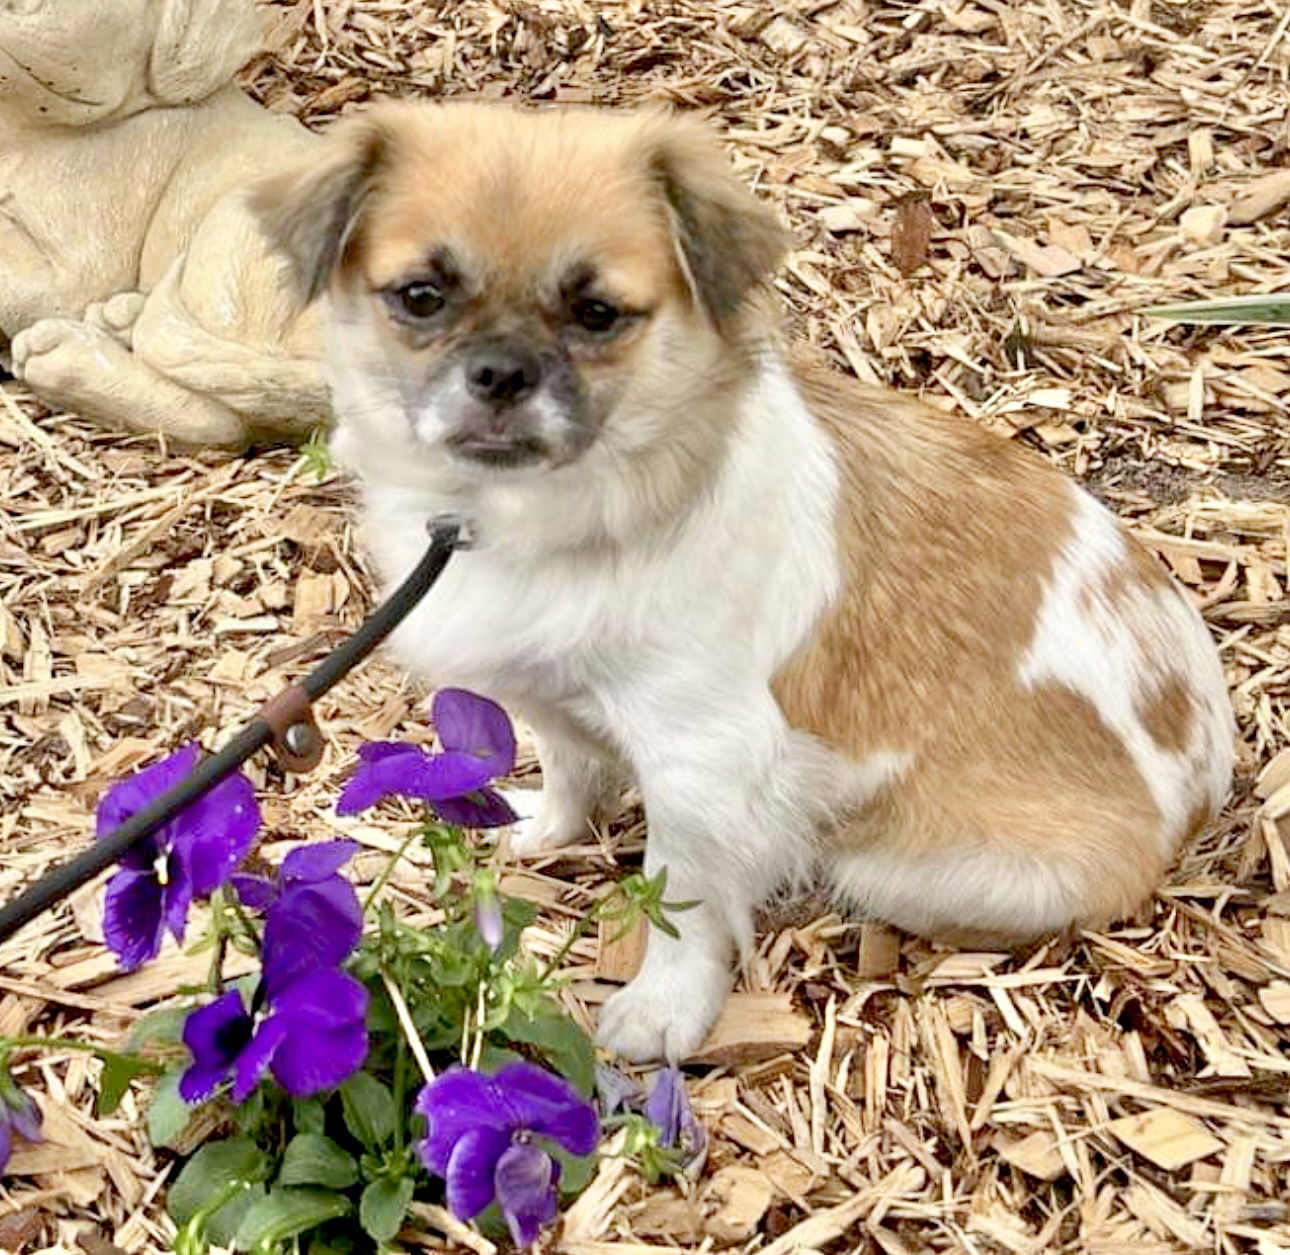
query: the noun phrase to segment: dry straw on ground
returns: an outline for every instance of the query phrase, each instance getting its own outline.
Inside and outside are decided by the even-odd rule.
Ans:
[[[1241,724],[1241,763],[1233,802],[1141,918],[1111,933],[1057,941],[1020,956],[956,954],[830,917],[770,920],[735,1015],[693,1085],[714,1137],[704,1177],[688,1190],[650,1189],[611,1159],[552,1245],[582,1255],[679,1247],[794,1252],[1290,1251],[1290,763],[1275,756],[1287,744],[1290,333],[1192,330],[1144,321],[1132,311],[1157,301],[1274,290],[1289,279],[1290,13],[1280,0],[874,0],[615,0],[300,0],[273,4],[276,46],[246,77],[267,103],[320,122],[375,94],[465,94],[616,104],[655,98],[713,111],[746,174],[792,223],[798,247],[779,284],[799,329],[855,374],[896,384],[1045,452],[1110,502],[1200,598],[1222,647]],[[106,781],[199,731],[214,739],[360,616],[369,596],[342,487],[304,477],[288,452],[241,459],[181,456],[46,413],[13,384],[0,391],[0,829],[4,896],[86,840],[94,797]],[[134,1096],[108,1121],[91,1118],[94,1065],[76,1055],[27,1055],[19,1074],[44,1095],[49,1142],[16,1155],[0,1196],[0,1248],[155,1251],[169,1242],[160,1200],[174,1165],[147,1149]],[[0,951],[0,1033],[61,1030],[115,1043],[143,1010],[201,975],[205,959],[177,954],[137,975],[117,977],[97,942],[95,903],[85,894]],[[324,705],[329,754],[314,778],[289,783],[263,768],[271,843],[335,832],[328,809],[356,738],[420,731],[418,694],[385,664],[371,666]],[[640,851],[637,828],[588,857],[515,873],[508,886],[543,905],[533,944],[549,951],[595,889]],[[573,949],[570,1006],[589,1016],[626,957],[588,942]],[[425,1208],[418,1245],[468,1241],[438,1209]],[[415,909],[421,878],[413,869],[395,876],[396,894]],[[349,826],[374,852],[391,846],[390,828]]]

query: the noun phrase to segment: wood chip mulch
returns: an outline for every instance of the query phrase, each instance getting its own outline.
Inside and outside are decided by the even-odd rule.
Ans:
[[[779,285],[799,331],[860,377],[892,383],[1040,449],[1110,503],[1196,594],[1221,645],[1240,722],[1241,758],[1233,800],[1219,823],[1187,851],[1149,910],[1114,932],[1055,940],[1021,955],[956,953],[810,909],[768,920],[759,951],[692,1087],[713,1143],[697,1183],[650,1189],[613,1157],[547,1247],[580,1255],[628,1255],[668,1247],[787,1252],[1290,1252],[1290,776],[1289,739],[1290,332],[1199,329],[1148,321],[1134,312],[1156,302],[1283,289],[1290,284],[1290,11],[1281,0],[606,0],[291,0],[268,4],[275,44],[244,81],[269,106],[319,123],[376,94],[482,95],[612,104],[661,99],[712,113],[744,172],[790,221],[798,244]],[[243,458],[183,455],[43,410],[16,384],[0,389],[0,897],[89,841],[94,800],[107,782],[194,735],[213,745],[362,615],[370,597],[343,484],[312,479],[289,450]],[[17,1076],[41,1095],[49,1140],[16,1153],[0,1190],[0,1249],[156,1252],[171,1240],[161,1201],[175,1164],[146,1145],[139,1093],[106,1120],[91,1115],[97,1065],[80,1054],[22,1052]],[[145,1010],[204,977],[207,956],[173,950],[143,972],[121,977],[99,943],[97,885],[0,950],[0,1033],[64,1032],[115,1045]],[[338,823],[329,811],[359,738],[425,735],[421,693],[379,661],[323,703],[328,755],[313,777],[291,781],[259,765],[271,845],[347,831],[369,845],[358,874],[374,877],[401,824]],[[586,859],[516,869],[506,887],[542,905],[532,945],[549,954],[593,893],[639,854],[639,823]],[[590,937],[571,953],[569,1004],[589,1018],[633,956]],[[392,883],[410,910],[424,902],[421,871],[409,866]],[[435,1231],[432,1210],[417,1244],[463,1250]]]

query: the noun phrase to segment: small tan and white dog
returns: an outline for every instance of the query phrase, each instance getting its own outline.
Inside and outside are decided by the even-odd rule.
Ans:
[[[338,420],[335,447],[363,483],[367,536],[385,581],[398,581],[424,552],[426,519],[448,511],[469,517],[479,534],[396,636],[402,659],[434,683],[470,686],[500,700],[535,729],[545,784],[539,811],[516,840],[528,855],[579,840],[626,770],[641,788],[648,822],[646,872],[668,869],[668,897],[702,902],[677,918],[679,939],[653,933],[640,974],[604,1008],[601,1040],[627,1058],[682,1058],[699,1045],[728,994],[732,953],[750,945],[754,908],[778,886],[819,868],[859,910],[916,932],[977,943],[1016,942],[1073,924],[1107,924],[1146,899],[1177,849],[1225,800],[1232,763],[1232,720],[1216,650],[1187,596],[1104,508],[1037,457],[960,419],[796,361],[778,342],[768,289],[784,237],[699,123],[658,112],[526,111],[491,105],[385,105],[337,126],[317,160],[260,188],[257,208],[308,292],[331,294],[329,365]]]

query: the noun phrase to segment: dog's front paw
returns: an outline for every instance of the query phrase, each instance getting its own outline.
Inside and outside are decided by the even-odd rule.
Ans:
[[[597,1042],[621,1058],[634,1062],[662,1061],[677,1064],[697,1052],[720,1012],[731,987],[731,976],[725,964],[687,957],[671,966],[643,970],[638,977],[607,1001],[601,1013]]]

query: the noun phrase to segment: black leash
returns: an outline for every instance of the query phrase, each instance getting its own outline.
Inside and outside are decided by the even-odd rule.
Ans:
[[[0,941],[6,940],[18,929],[114,863],[127,849],[153,834],[186,807],[231,774],[259,750],[271,744],[286,768],[300,772],[316,766],[322,755],[322,739],[310,706],[368,656],[420,601],[438,579],[454,551],[465,543],[460,522],[444,519],[430,522],[430,545],[415,569],[385,602],[308,675],[267,701],[256,717],[217,752],[200,760],[189,775],[79,856],[55,868],[0,911]]]

